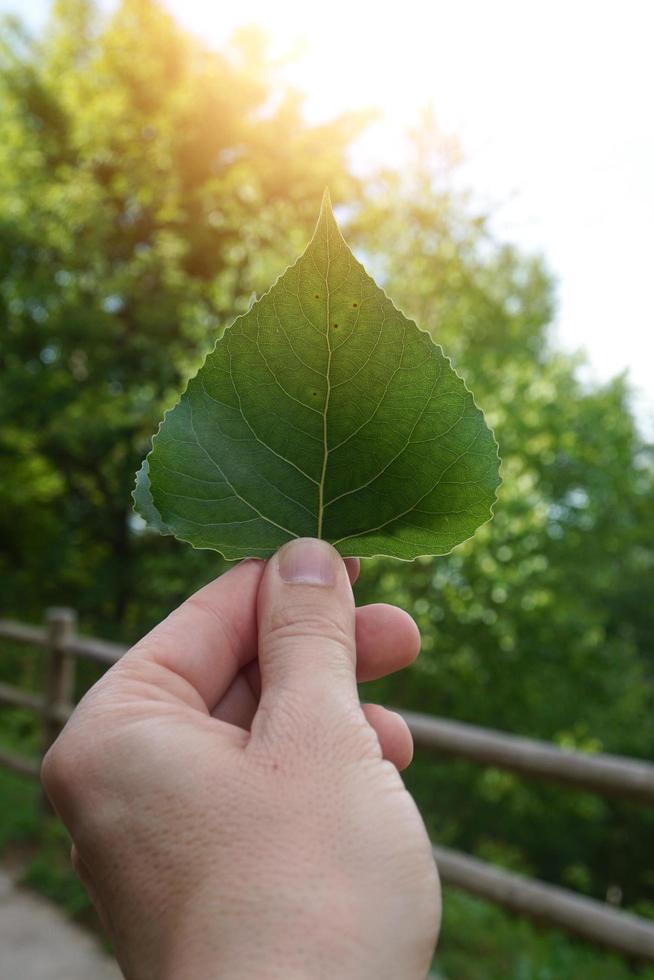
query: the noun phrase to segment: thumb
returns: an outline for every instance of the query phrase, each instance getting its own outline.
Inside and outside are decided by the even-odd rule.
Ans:
[[[352,590],[344,562],[336,550],[324,540],[302,538],[286,543],[268,563],[259,587],[258,602],[259,643],[258,649],[261,678],[261,695],[259,709],[252,726],[252,737],[264,729],[267,735],[271,729],[287,730],[290,724],[303,730],[321,728],[327,719],[330,727],[359,706],[356,682],[355,609]]]

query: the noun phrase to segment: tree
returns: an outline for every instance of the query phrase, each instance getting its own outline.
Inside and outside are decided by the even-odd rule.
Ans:
[[[387,598],[411,610],[423,633],[423,655],[410,673],[373,685],[373,699],[556,741],[566,746],[650,757],[654,749],[654,690],[651,655],[654,620],[644,593],[654,565],[654,455],[639,433],[630,408],[629,386],[622,377],[602,386],[585,387],[577,376],[578,359],[557,353],[548,336],[553,307],[551,281],[540,261],[494,241],[486,223],[452,187],[457,183],[449,172],[436,181],[428,150],[439,142],[429,121],[416,135],[416,153],[402,175],[384,174],[356,222],[359,241],[397,303],[451,353],[494,427],[503,459],[503,480],[494,520],[446,559],[422,560],[409,570],[386,561],[365,567],[361,597]],[[460,765],[417,762],[407,777],[440,839],[604,897],[609,885],[618,885],[628,902],[654,894],[643,851],[651,852],[651,818],[636,807],[617,807],[585,795],[530,785],[512,775]]]
[[[304,122],[297,94],[280,87],[259,34],[242,31],[224,54],[211,51],[186,35],[153,0],[125,0],[106,24],[88,0],[68,0],[57,4],[45,39],[34,42],[15,23],[5,26],[0,65],[0,242],[3,399],[0,418],[7,484],[0,521],[13,588],[2,601],[35,611],[53,599],[76,603],[106,629],[133,627],[148,553],[179,554],[174,545],[158,547],[130,532],[132,480],[156,421],[219,331],[246,306],[253,290],[269,283],[307,233],[327,180],[341,196],[357,191],[344,163],[347,147],[360,122],[352,116],[312,128]],[[202,568],[217,567],[205,556],[196,556]]]

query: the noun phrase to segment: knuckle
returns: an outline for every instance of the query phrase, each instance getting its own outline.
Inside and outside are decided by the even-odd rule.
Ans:
[[[68,736],[64,732],[53,744],[46,753],[41,764],[41,782],[48,795],[54,800],[71,797],[76,794],[79,786],[84,781],[84,762],[83,755]]]
[[[231,651],[237,651],[242,644],[242,640],[233,618],[215,604],[204,598],[199,592],[186,600],[186,604],[199,612],[210,624],[212,629],[218,633],[219,641]]]
[[[77,801],[93,780],[97,778],[99,763],[105,748],[106,740],[102,724],[98,724],[97,699],[88,694],[77,706],[71,717],[56,739],[49,748],[42,759],[40,775],[42,785],[48,795],[56,804],[60,802],[67,804]],[[89,704],[92,704],[95,724],[92,731]]]
[[[268,641],[274,644],[296,643],[300,642],[307,644],[326,641],[349,652],[353,649],[352,628],[327,612],[316,610],[302,610],[283,606],[271,611],[268,623]]]
[[[377,737],[355,705],[345,705],[341,698],[331,698],[323,685],[317,683],[313,689],[305,684],[300,691],[291,685],[277,685],[273,702],[265,698],[261,701],[248,750],[266,761],[273,757],[280,772],[294,774],[321,771],[326,767],[332,772],[352,763],[381,756]]]

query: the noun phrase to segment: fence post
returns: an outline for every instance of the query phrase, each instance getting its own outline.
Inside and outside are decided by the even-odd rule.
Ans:
[[[62,727],[61,717],[57,715],[58,709],[72,709],[74,697],[74,657],[65,651],[65,647],[75,635],[77,615],[74,609],[59,607],[53,607],[46,610],[46,624],[47,640],[46,647],[42,750],[44,755],[57,737]],[[51,813],[49,802],[44,794],[43,800],[44,808]]]

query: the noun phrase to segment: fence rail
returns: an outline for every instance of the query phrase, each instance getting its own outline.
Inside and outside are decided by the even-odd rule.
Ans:
[[[529,778],[552,781],[605,796],[613,796],[654,805],[654,764],[623,757],[566,750],[545,742],[400,709],[411,730],[418,750],[465,759],[473,763],[505,769]],[[517,875],[451,849],[434,845],[433,851],[443,882],[488,900],[512,912],[561,929],[634,958],[654,961],[654,922],[616,909],[612,906],[536,880]],[[42,647],[46,652],[45,694],[41,695],[0,683],[0,703],[32,710],[42,718],[44,753],[73,710],[75,658],[85,658],[106,666],[115,663],[128,649],[120,644],[76,635],[76,614],[67,608],[48,609],[45,628],[0,619],[0,639]],[[39,778],[40,762],[0,748],[0,766],[23,775]]]
[[[429,716],[399,709],[411,729],[416,747],[431,752],[459,757],[478,764],[505,769],[532,778],[557,782],[603,796],[615,796],[647,804],[654,804],[654,765],[646,762],[600,753],[587,753],[563,749],[549,743],[459,722]]]
[[[432,848],[442,881],[452,886],[485,899],[510,911],[529,918],[539,923],[557,927],[590,942],[610,948],[630,957],[654,960],[654,922],[626,912],[620,911],[609,905],[574,893],[566,889],[522,876],[493,866],[486,862],[435,844]]]

